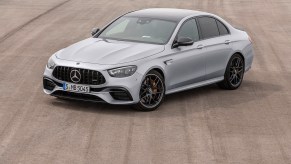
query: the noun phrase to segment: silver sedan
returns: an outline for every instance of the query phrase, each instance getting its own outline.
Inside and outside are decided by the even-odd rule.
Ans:
[[[248,34],[244,31],[236,29],[224,20],[216,15],[204,12],[180,9],[169,9],[155,8],[135,11],[124,14],[111,22],[100,30],[96,27],[92,31],[92,37],[69,46],[57,52],[51,56],[45,69],[43,78],[44,92],[60,98],[99,102],[106,102],[112,104],[132,104],[137,110],[148,111],[156,109],[162,102],[166,94],[169,94],[210,84],[217,83],[219,87],[231,90],[237,89],[242,83],[244,73],[250,69],[253,61],[253,51],[252,42]]]

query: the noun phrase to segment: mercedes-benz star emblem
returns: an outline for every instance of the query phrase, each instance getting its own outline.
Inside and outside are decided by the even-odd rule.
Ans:
[[[72,70],[70,74],[71,81],[75,83],[76,83],[80,82],[81,78],[81,75],[79,71],[77,70]]]

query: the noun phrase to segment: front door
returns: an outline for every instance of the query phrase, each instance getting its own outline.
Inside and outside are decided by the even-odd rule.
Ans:
[[[176,48],[171,49],[172,52],[167,56],[165,61],[166,65],[167,80],[166,82],[168,87],[167,90],[171,90],[174,89],[202,81],[204,81],[205,77],[205,56],[203,47],[201,47],[199,39],[199,34],[196,21],[195,19],[190,19],[185,21],[185,22],[181,27],[178,33],[176,38],[183,37],[187,37],[191,38],[194,42],[194,44],[190,46],[180,46]]]

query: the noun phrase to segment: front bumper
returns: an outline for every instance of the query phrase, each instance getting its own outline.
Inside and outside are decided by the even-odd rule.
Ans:
[[[52,74],[53,70],[46,68],[45,69],[43,78],[44,90],[45,93],[53,96],[71,99],[78,100],[88,101],[101,102],[105,102],[111,104],[135,104],[139,102],[139,92],[143,76],[137,72],[136,72],[131,76],[123,78],[115,78],[110,76],[107,71],[102,68],[97,69],[95,64],[93,69],[91,64],[85,64],[80,67],[74,67],[77,68],[81,68],[95,70],[100,72],[105,77],[106,81],[104,84],[98,85],[86,85],[90,87],[90,93],[82,93],[68,92],[63,90],[63,83],[66,81],[57,80]],[[66,66],[70,66],[71,64],[64,65]]]

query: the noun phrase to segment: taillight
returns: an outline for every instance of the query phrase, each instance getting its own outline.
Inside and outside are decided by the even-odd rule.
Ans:
[[[253,41],[249,35],[248,37],[249,40],[252,44],[253,42]]]

